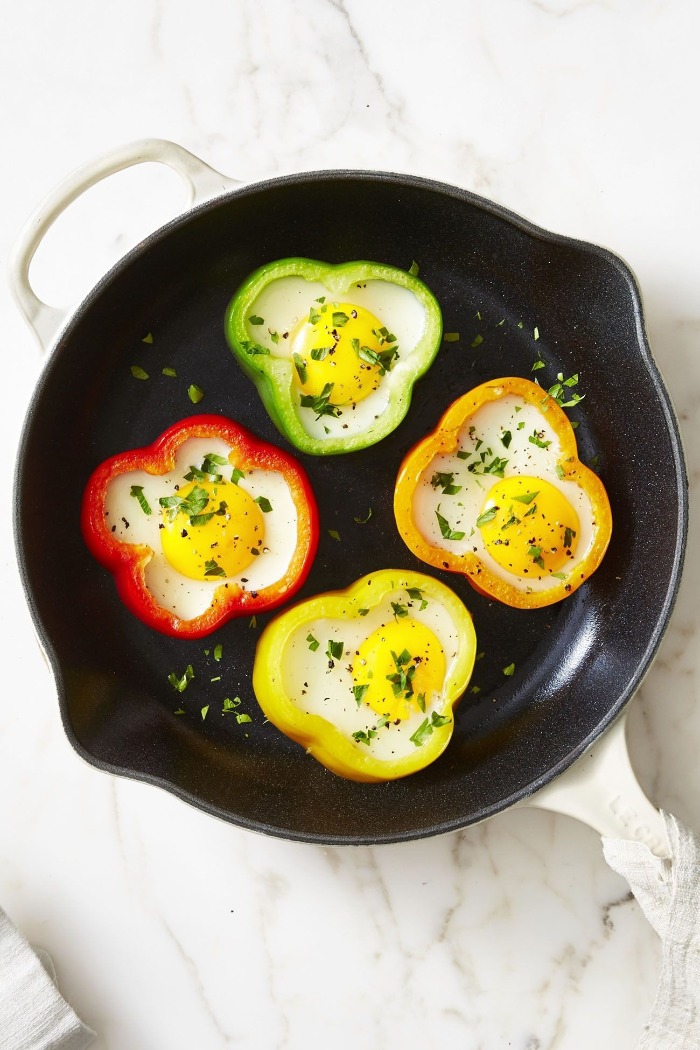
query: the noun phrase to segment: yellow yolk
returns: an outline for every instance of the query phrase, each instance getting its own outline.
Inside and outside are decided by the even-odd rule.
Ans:
[[[395,338],[374,315],[362,307],[347,303],[327,303],[314,303],[309,316],[303,319],[292,333],[290,343],[295,379],[303,394],[318,398],[326,392],[328,404],[340,406],[361,401],[379,387],[384,369],[390,368],[391,350],[397,346]],[[384,365],[375,359],[377,354],[385,354]]]
[[[541,576],[543,572],[554,573],[565,569],[567,563],[573,556],[579,531],[579,521],[575,510],[560,490],[546,480],[527,476],[513,476],[498,482],[490,490],[477,523],[487,550],[500,566],[519,576]]]
[[[170,565],[186,577],[196,580],[217,580],[234,576],[245,570],[262,551],[265,527],[261,510],[249,493],[238,485],[228,482],[195,481],[178,490],[179,503],[171,521],[172,510],[165,508],[163,514],[163,526],[160,531],[163,552]]]
[[[376,630],[362,642],[352,664],[352,675],[355,686],[368,686],[361,699],[380,715],[388,715],[390,721],[405,719],[429,705],[434,694],[442,691],[446,667],[444,651],[436,635],[425,625],[410,617],[403,617]]]

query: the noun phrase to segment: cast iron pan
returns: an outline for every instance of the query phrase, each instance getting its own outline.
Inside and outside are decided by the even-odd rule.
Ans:
[[[428,836],[477,822],[534,792],[565,768],[614,720],[642,678],[658,646],[678,587],[687,519],[686,479],[676,421],[645,339],[640,301],[633,276],[621,260],[605,250],[544,232],[492,203],[450,186],[407,176],[345,171],[295,175],[245,187],[203,204],[157,232],[119,263],[84,301],[60,336],[30,404],[16,474],[16,537],[23,580],[36,627],[54,669],[64,727],[76,751],[98,768],[153,783],[234,824],[285,838],[336,844],[368,844]],[[534,374],[543,385],[578,371],[585,400],[574,411],[581,459],[599,470],[610,496],[615,521],[611,546],[598,573],[565,603],[538,611],[516,611],[477,595],[461,576],[436,573],[464,599],[474,617],[482,657],[472,680],[482,691],[463,698],[449,750],[426,771],[394,783],[364,785],[337,778],[263,720],[249,684],[256,641],[267,617],[232,622],[204,641],[188,642],[161,637],[132,617],[117,599],[111,577],[91,559],[80,536],[79,511],[82,490],[93,467],[111,454],[149,443],[171,423],[199,410],[230,416],[266,440],[287,448],[228,350],[223,331],[224,309],[240,281],[260,264],[294,254],[334,262],[369,258],[407,269],[414,260],[442,307],[446,331],[460,332],[460,341],[444,344],[432,369],[416,386],[409,416],[391,436],[369,450],[335,458],[300,457],[317,495],[323,527],[317,559],[300,597],[345,586],[364,573],[391,566],[429,571],[400,541],[391,511],[395,475],[405,451],[432,428],[450,401],[478,383],[510,374],[528,377],[539,352],[547,366]],[[242,725],[222,711],[223,698],[239,696],[253,722]],[[184,694],[174,693],[167,676],[192,664],[196,676]],[[206,392],[195,410],[186,395],[190,381]],[[148,382],[132,378],[133,363],[149,371]],[[160,375],[163,365],[177,369],[177,380]],[[212,659],[215,644],[224,646],[220,664]]]

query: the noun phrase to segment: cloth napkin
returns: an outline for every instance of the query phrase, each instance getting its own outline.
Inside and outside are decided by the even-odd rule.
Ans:
[[[60,994],[55,983],[55,973],[50,957],[45,952],[35,952],[11,922],[4,911],[0,907],[0,1050],[83,1050],[92,1044],[96,1034],[83,1024]]]
[[[671,858],[665,860],[658,858],[641,842],[603,838],[604,856],[610,866],[627,880],[645,915],[662,940],[662,966],[659,986],[650,1016],[637,1045],[637,1050],[698,1050],[700,1046],[700,839],[673,817],[662,811],[670,846]]]

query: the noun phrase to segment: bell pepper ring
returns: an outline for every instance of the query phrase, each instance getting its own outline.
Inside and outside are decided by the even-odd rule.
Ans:
[[[400,467],[395,488],[394,509],[398,530],[409,549],[428,565],[465,575],[477,591],[514,608],[533,609],[556,603],[575,592],[598,567],[610,542],[612,523],[610,503],[601,479],[579,460],[572,423],[554,398],[538,385],[522,378],[509,377],[486,382],[457,399],[445,412],[435,430],[408,452]]]
[[[255,386],[275,426],[298,450],[315,455],[340,454],[369,447],[390,434],[404,418],[410,405],[414,382],[428,370],[438,351],[442,334],[442,315],[436,299],[423,282],[411,273],[380,263],[360,261],[336,265],[302,258],[290,258],[264,265],[249,276],[238,289],[228,307],[225,320],[226,337],[234,357]]]
[[[266,718],[333,773],[355,781],[382,782],[413,774],[436,760],[447,747],[454,729],[454,709],[466,690],[475,661],[476,638],[471,615],[457,595],[440,580],[409,570],[384,569],[364,576],[344,590],[317,595],[283,611],[267,625],[258,642],[253,669],[253,689]]]
[[[81,508],[81,527],[86,544],[97,561],[112,573],[120,599],[138,619],[163,634],[192,640],[207,635],[232,618],[274,609],[294,595],[307,577],[317,549],[319,531],[316,501],[305,471],[290,454],[254,436],[238,423],[218,415],[200,414],[173,424],[150,445],[112,456],[95,469],[85,488]]]

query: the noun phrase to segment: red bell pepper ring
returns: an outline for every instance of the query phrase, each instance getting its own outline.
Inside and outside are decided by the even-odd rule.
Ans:
[[[96,560],[113,574],[118,594],[130,611],[145,624],[167,635],[189,639],[196,639],[208,635],[230,619],[277,608],[296,593],[307,577],[317,549],[319,533],[317,505],[309,480],[301,465],[288,453],[256,437],[239,424],[221,416],[201,414],[189,417],[171,426],[150,445],[115,455],[103,462],[92,474],[85,489],[81,511],[81,527],[86,544]],[[285,481],[296,512],[296,544],[290,561],[280,578],[259,590],[247,589],[234,580],[226,580],[212,591],[212,602],[204,612],[190,619],[182,618],[160,604],[147,585],[146,569],[154,554],[152,547],[144,543],[130,543],[115,536],[106,512],[108,486],[117,476],[137,470],[161,477],[174,469],[177,450],[189,438],[220,438],[231,447],[230,462],[242,471],[259,470],[279,472]]]

